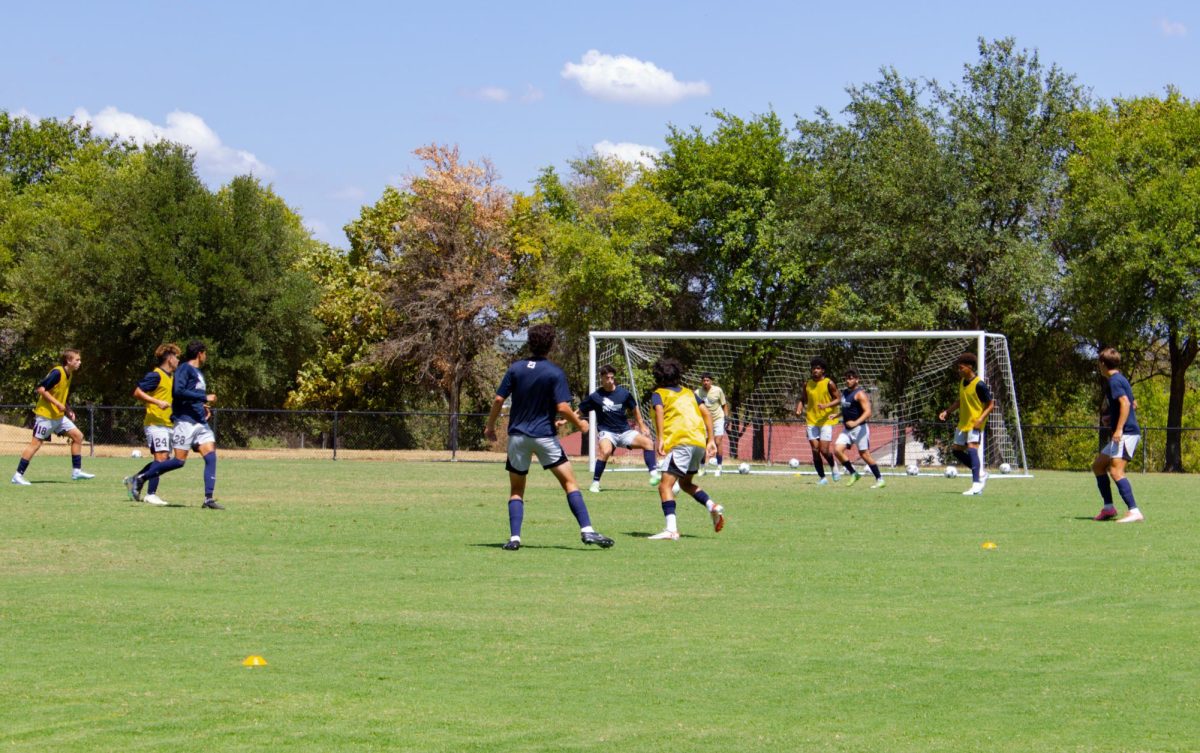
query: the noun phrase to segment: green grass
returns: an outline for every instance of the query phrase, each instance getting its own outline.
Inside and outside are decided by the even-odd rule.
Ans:
[[[730,515],[727,530],[715,536],[700,506],[680,501],[680,542],[645,541],[662,526],[658,502],[641,473],[608,474],[602,495],[586,495],[597,529],[617,539],[612,550],[586,549],[549,473],[531,473],[522,551],[505,553],[507,477],[499,465],[224,460],[219,490],[226,512],[201,511],[198,461],[164,480],[160,495],[185,507],[154,508],[125,501],[119,478],[137,467],[134,460],[91,460],[95,481],[69,483],[64,457],[38,457],[27,475],[34,487],[0,486],[0,751],[592,751],[1194,751],[1200,740],[1200,556],[1196,477],[1134,476],[1133,483],[1149,519],[1142,525],[1096,524],[1097,496],[1090,474],[1042,473],[1032,480],[998,479],[981,498],[962,498],[963,480],[896,478],[883,490],[814,487],[811,476],[702,478]],[[242,658],[261,653],[270,666],[246,670]]]

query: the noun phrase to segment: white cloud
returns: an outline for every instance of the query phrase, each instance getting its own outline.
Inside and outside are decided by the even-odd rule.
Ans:
[[[1160,28],[1164,36],[1171,37],[1182,37],[1187,35],[1188,29],[1186,25],[1181,22],[1174,21],[1164,18],[1160,20]]]
[[[235,149],[223,144],[219,136],[198,115],[176,110],[167,115],[165,125],[159,125],[138,116],[120,111],[111,105],[93,116],[85,109],[79,107],[74,114],[75,121],[90,124],[97,135],[132,140],[140,146],[165,140],[185,145],[195,151],[197,170],[206,177],[221,180],[249,173],[262,177],[270,176],[274,172],[249,151]]]
[[[523,103],[533,103],[542,100],[544,97],[544,92],[531,84],[527,84],[525,92],[521,95],[520,100]]]
[[[605,140],[593,145],[594,152],[603,156],[616,158],[624,162],[630,163],[645,168],[654,167],[653,159],[659,155],[661,150],[650,146],[627,142],[615,143]]]
[[[510,92],[502,87],[488,86],[470,92],[470,96],[484,101],[500,103],[507,102],[510,98]]]
[[[15,120],[18,119],[23,119],[33,123],[40,122],[41,118],[23,107],[10,114],[11,118]]]
[[[579,64],[567,62],[561,72],[563,78],[576,81],[586,94],[607,101],[657,105],[671,104],[688,97],[709,95],[711,89],[705,81],[683,82],[676,79],[673,73],[659,68],[654,63],[623,55],[607,55],[593,49],[584,54]]]

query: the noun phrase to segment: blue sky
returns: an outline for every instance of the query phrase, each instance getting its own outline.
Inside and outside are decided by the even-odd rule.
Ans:
[[[662,147],[668,124],[710,127],[709,111],[720,108],[745,117],[773,109],[790,123],[822,106],[836,113],[846,104],[845,87],[875,80],[881,66],[894,66],[905,76],[954,81],[976,56],[976,38],[1014,37],[1103,97],[1160,94],[1171,84],[1192,100],[1200,97],[1200,4],[1189,2],[861,2],[629,2],[401,3],[348,0],[339,3],[193,0],[34,3],[0,0],[4,42],[0,46],[0,109],[32,116],[88,119],[98,130],[144,139],[166,136],[193,146],[201,174],[213,187],[250,170],[270,183],[304,218],[317,237],[345,247],[342,227],[391,185],[420,169],[411,150],[431,142],[458,144],[467,159],[491,159],[507,187],[524,192],[540,169],[599,149],[629,154]]]

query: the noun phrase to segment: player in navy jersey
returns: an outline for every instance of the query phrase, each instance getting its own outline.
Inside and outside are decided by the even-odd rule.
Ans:
[[[1116,522],[1123,523],[1140,522],[1145,518],[1136,502],[1130,482],[1125,475],[1126,464],[1132,457],[1140,438],[1140,428],[1137,421],[1132,389],[1128,379],[1120,372],[1121,356],[1113,347],[1102,349],[1098,357],[1098,368],[1104,378],[1108,412],[1103,422],[1113,430],[1110,441],[1095,457],[1092,467],[1103,502],[1102,510],[1094,519],[1098,521],[1110,520],[1117,517],[1109,479],[1111,478],[1128,510],[1127,514]]]
[[[847,386],[843,391],[839,401],[844,430],[838,436],[833,449],[834,455],[850,475],[846,485],[853,485],[861,478],[861,474],[855,470],[848,457],[848,448],[852,446],[857,447],[860,458],[864,461],[877,481],[871,488],[881,488],[886,485],[878,466],[869,450],[870,432],[867,422],[873,413],[869,396],[860,384],[860,376],[856,369],[847,369],[844,375]],[[822,407],[833,407],[833,402],[822,405]]]
[[[174,425],[171,441],[175,456],[162,462],[156,462],[133,478],[134,496],[140,494],[142,485],[151,479],[184,466],[190,449],[197,449],[204,462],[204,480],[205,500],[201,507],[216,510],[225,509],[214,498],[217,463],[215,435],[209,424],[211,406],[217,399],[217,395],[206,391],[206,382],[201,369],[207,362],[207,347],[201,341],[192,341],[187,346],[173,377],[172,408],[171,418]]]
[[[599,369],[600,387],[581,401],[578,412],[581,418],[595,410],[597,417],[597,457],[590,492],[597,493],[601,491],[600,482],[608,461],[618,447],[628,449],[639,449],[643,451],[643,459],[652,478],[657,470],[657,459],[654,452],[654,446],[639,410],[636,399],[625,387],[617,385],[615,380],[616,370],[612,365],[604,365]],[[632,413],[637,429],[630,428],[628,417]]]
[[[565,373],[547,358],[555,339],[554,327],[542,324],[529,327],[528,342],[531,357],[513,363],[506,372],[497,390],[485,427],[485,436],[491,441],[497,441],[496,423],[505,401],[511,396],[506,465],[510,480],[510,496],[508,502],[510,537],[502,548],[512,551],[520,548],[527,475],[533,456],[557,478],[567,497],[568,504],[579,525],[582,543],[608,548],[615,542],[594,530],[582,495],[576,483],[570,462],[557,437],[555,423],[560,415],[583,433],[589,430],[588,422],[578,417],[570,406],[571,395]]]

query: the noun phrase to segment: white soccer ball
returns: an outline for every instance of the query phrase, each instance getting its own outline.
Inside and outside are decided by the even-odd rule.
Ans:
[[[945,466],[944,474],[946,478],[956,478],[958,475],[958,470],[956,466],[952,465]]]
[[[911,463],[906,466],[906,471],[907,475],[911,476],[915,476],[919,475],[919,467],[915,463]]]
[[[788,462],[789,467],[795,469],[800,467],[800,461],[796,458],[791,458]]]
[[[1002,463],[999,467],[1000,472],[1003,474],[1008,474],[1012,472],[1012,466],[1008,463]]]
[[[134,449],[131,453],[131,458],[142,458],[142,453],[140,449]]]
[[[717,464],[717,460],[716,456],[714,456],[710,458],[709,457],[708,464],[712,466],[716,466]]]
[[[744,475],[750,473],[751,468],[749,463],[744,462],[739,464],[738,469],[738,473]]]

